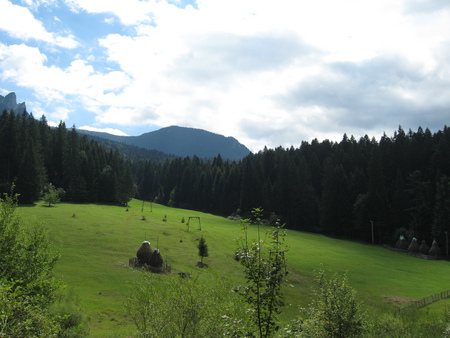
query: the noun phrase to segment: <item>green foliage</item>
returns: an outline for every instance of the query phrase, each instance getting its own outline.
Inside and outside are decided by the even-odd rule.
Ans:
[[[436,190],[435,204],[434,211],[433,234],[434,238],[447,238],[448,233],[450,229],[450,178],[446,176],[442,176],[437,183]],[[443,240],[440,244],[444,244]]]
[[[240,240],[241,246],[238,250],[236,255],[245,268],[244,273],[247,284],[243,289],[241,293],[250,306],[249,310],[254,328],[253,330],[261,337],[271,337],[276,331],[279,324],[277,316],[281,311],[281,308],[284,304],[281,288],[286,272],[286,264],[285,257],[287,249],[284,243],[285,232],[278,227],[267,230],[267,239],[261,239],[259,229],[263,210],[259,208],[255,208],[252,213],[254,218],[254,222],[258,228],[258,239],[249,243],[248,236],[248,231],[251,221],[248,219],[241,221],[245,237]]]
[[[72,321],[74,311],[66,311],[72,303],[59,300],[55,303],[56,292],[61,286],[60,281],[53,276],[53,268],[59,258],[58,254],[52,252],[50,248],[50,241],[42,223],[36,221],[32,224],[25,224],[16,212],[18,196],[12,193],[0,199],[0,284],[0,335],[15,337],[82,337],[87,335],[86,326],[78,331],[79,323]],[[79,309],[78,318],[83,317]]]
[[[34,203],[39,199],[46,182],[51,182],[56,186],[61,187],[66,193],[63,199],[75,202],[102,202],[126,205],[134,195],[136,188],[130,164],[123,160],[119,152],[108,152],[96,143],[88,140],[86,136],[80,137],[75,128],[68,130],[62,121],[57,128],[50,128],[44,118],[37,122],[32,115],[25,112],[19,116],[13,113],[3,112],[0,119],[0,193],[7,192],[12,184],[16,185],[16,192],[20,194],[20,203]]]
[[[198,250],[198,256],[202,257],[201,258],[201,262],[203,265],[203,259],[204,257],[208,257],[208,247],[206,243],[206,241],[203,236],[199,239],[199,241],[197,246]]]
[[[50,182],[44,189],[44,194],[43,192],[42,200],[47,203],[49,207],[53,204],[60,202],[60,196],[63,191],[62,189],[56,189]]]
[[[69,292],[58,294],[54,303],[49,308],[49,313],[55,320],[59,327],[58,338],[80,338],[89,336],[90,329],[88,320],[80,304],[80,299],[76,296],[72,290]]]
[[[0,283],[0,336],[13,337],[57,337],[58,328],[52,317],[48,313],[45,309],[35,304],[33,297],[16,284],[12,282],[4,281]]]
[[[302,337],[334,337],[341,338],[361,336],[367,328],[366,321],[362,313],[361,306],[356,297],[356,292],[348,283],[348,278],[346,274],[340,276],[336,273],[328,278],[322,268],[317,272],[316,279],[318,284],[314,293],[315,297],[308,310],[309,318],[303,321],[301,320],[296,323],[296,327],[293,331],[298,331]]]
[[[412,308],[405,311],[397,311],[387,310],[379,316],[373,316],[370,318],[369,327],[370,331],[366,335],[370,337],[384,337],[388,338],[405,337],[422,337],[426,338],[431,337],[442,337],[446,335],[444,333],[447,327],[446,323],[450,322],[448,313],[439,315],[427,313],[427,311]]]
[[[139,337],[216,337],[222,335],[230,329],[226,320],[233,313],[240,313],[245,316],[237,305],[233,292],[217,279],[213,286],[204,284],[198,278],[182,278],[177,276],[143,273],[140,280],[132,284],[125,306],[139,333]]]
[[[31,297],[30,302],[34,304],[43,305],[47,305],[53,301],[53,293],[59,284],[56,279],[52,276],[52,270],[56,262],[59,258],[59,255],[51,252],[50,247],[50,242],[46,232],[41,223],[35,221],[34,225],[25,226],[17,214],[16,210],[17,202],[17,195],[12,194],[12,196],[5,195],[3,199],[0,199],[0,265],[2,268],[0,271],[0,279],[14,283],[15,287],[21,287],[21,294],[27,294]]]

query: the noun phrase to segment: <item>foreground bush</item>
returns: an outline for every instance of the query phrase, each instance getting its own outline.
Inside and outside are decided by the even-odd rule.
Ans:
[[[0,200],[0,336],[15,337],[81,337],[85,334],[71,335],[66,334],[73,325],[63,325],[63,318],[67,318],[67,314],[56,311],[49,312],[50,307],[55,304],[56,293],[61,287],[60,281],[53,276],[53,268],[60,256],[50,250],[50,242],[42,224],[36,221],[35,224],[24,224],[16,212],[17,202],[17,195],[13,194],[9,197],[6,193]]]
[[[202,283],[199,278],[181,277],[177,275],[159,275],[143,272],[142,279],[131,285],[130,292],[125,306],[137,329],[140,337],[215,337],[220,336],[233,329],[227,319],[236,314],[241,313],[240,318],[245,318],[240,301],[235,293],[217,278],[213,276],[208,276],[207,280],[215,280],[214,284],[208,283],[208,285]]]

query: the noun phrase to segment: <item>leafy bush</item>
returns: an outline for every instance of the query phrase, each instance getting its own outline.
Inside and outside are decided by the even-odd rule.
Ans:
[[[0,200],[0,309],[0,335],[15,337],[79,337],[87,335],[85,331],[78,335],[66,335],[68,327],[74,327],[73,323],[64,322],[73,316],[74,311],[58,311],[54,306],[50,312],[50,307],[55,304],[56,292],[61,286],[60,281],[53,276],[52,270],[60,255],[51,251],[47,233],[42,224],[37,221],[33,224],[24,224],[16,212],[18,195],[11,193],[10,197],[7,193]],[[63,303],[57,302],[61,307]],[[80,322],[79,318],[75,321]]]
[[[326,275],[322,268],[316,273],[316,280],[318,285],[315,291],[315,297],[308,310],[309,318],[305,320],[299,320],[295,322],[288,331],[292,336],[313,337],[361,337],[367,330],[367,323],[361,309],[361,305],[356,298],[356,291],[349,286],[347,275],[340,276],[336,273],[330,277]]]
[[[143,273],[141,280],[132,284],[125,306],[141,337],[217,337],[231,329],[228,320],[232,314],[241,313],[243,319],[242,306],[237,299],[235,294],[220,281],[216,280],[214,286],[202,284],[198,278],[183,278],[171,275],[156,275],[149,273]]]

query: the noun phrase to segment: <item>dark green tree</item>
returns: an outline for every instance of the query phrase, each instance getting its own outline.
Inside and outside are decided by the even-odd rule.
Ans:
[[[408,176],[407,190],[409,194],[409,202],[410,200],[409,211],[411,216],[411,220],[409,227],[416,237],[427,240],[429,243],[435,238],[431,238],[432,232],[430,227],[433,223],[433,200],[432,195],[431,182],[423,179],[422,171],[416,170]],[[444,243],[440,243],[441,246]]]
[[[198,249],[198,254],[201,258],[201,265],[203,265],[203,261],[204,257],[208,257],[208,246],[207,246],[205,238],[202,236],[199,240],[197,247]]]
[[[446,176],[442,176],[437,184],[436,190],[436,194],[434,211],[433,234],[433,238],[438,240],[438,243],[441,245],[445,244],[446,249],[446,253],[448,253],[448,239],[450,228],[450,179]]]
[[[379,149],[375,144],[372,148],[368,165],[368,185],[367,200],[368,214],[371,220],[374,224],[376,234],[375,237],[379,245],[383,243],[383,239],[390,238],[387,228],[386,216],[388,211],[388,204],[389,206],[385,184],[385,179],[383,173],[383,167],[381,154]]]
[[[41,157],[37,150],[35,143],[35,139],[30,138],[23,153],[17,173],[16,186],[16,190],[20,195],[20,203],[31,203],[37,201],[40,197],[40,195],[46,180],[46,174]]]

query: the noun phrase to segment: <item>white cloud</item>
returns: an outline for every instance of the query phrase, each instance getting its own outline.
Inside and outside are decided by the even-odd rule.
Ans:
[[[21,0],[21,2],[34,9],[36,9],[41,6],[45,6],[46,7],[51,6],[55,6],[56,5],[58,0]]]
[[[108,133],[113,135],[122,136],[128,136],[128,135],[120,130],[112,128],[99,128],[88,126],[87,125],[85,126],[80,127],[77,129],[84,130],[98,132]]]
[[[272,136],[271,145],[289,142],[281,130],[304,130],[302,135],[312,137],[319,132],[313,126],[320,124],[332,128],[342,125],[333,119],[345,117],[350,122],[360,121],[360,131],[368,127],[367,122],[376,120],[377,114],[367,120],[358,114],[369,106],[372,114],[378,109],[387,116],[391,111],[388,100],[379,105],[376,97],[382,92],[369,85],[377,72],[360,74],[365,80],[354,78],[355,74],[347,73],[332,80],[332,87],[328,81],[339,74],[330,70],[329,65],[345,62],[356,65],[377,59],[384,54],[397,55],[424,71],[434,71],[437,57],[432,52],[448,37],[443,36],[442,26],[448,23],[447,13],[440,12],[427,19],[401,15],[404,9],[400,2],[382,1],[369,3],[352,0],[340,2],[322,0],[314,2],[281,1],[275,6],[270,2],[214,1],[198,1],[198,10],[154,6],[152,16],[156,25],[139,24],[137,36],[110,35],[99,42],[107,51],[108,57],[135,80],[125,94],[142,94],[134,102],[138,105],[155,105],[149,116],[157,124],[180,124],[200,127],[226,134],[231,132],[239,138],[256,145],[252,140],[252,125]],[[296,105],[289,108],[279,106],[276,97],[291,92],[298,86],[308,85],[318,94],[326,88],[335,96],[346,90],[339,103],[344,106],[344,110],[338,106],[329,107],[323,99],[310,104],[311,98],[299,96]],[[405,84],[401,76],[409,76],[404,72],[396,82],[380,78],[378,86],[384,87],[382,99],[400,100],[400,90]],[[425,74],[414,86],[412,93],[418,99],[420,92],[428,85]],[[101,120],[108,120],[106,111]],[[396,103],[396,108],[406,108]],[[318,81],[311,82],[311,76]],[[356,96],[356,103],[351,94]],[[359,110],[353,111],[352,106]]]
[[[151,22],[151,18],[149,15],[156,4],[152,1],[126,0],[94,0],[96,1],[88,0],[65,0],[65,2],[74,12],[85,11],[89,13],[111,13],[118,17],[124,25],[134,25],[140,22]]]
[[[68,119],[69,115],[72,111],[69,109],[65,107],[57,107],[55,110],[55,111],[49,113],[47,112],[49,118],[53,120],[59,121],[63,121]]]
[[[19,85],[34,89],[40,96],[45,97],[48,101],[57,99],[63,102],[66,95],[78,95],[80,100],[86,99],[95,100],[100,106],[107,101],[116,91],[120,91],[130,80],[126,75],[120,72],[114,71],[107,73],[99,73],[94,70],[93,66],[82,60],[73,60],[69,67],[64,69],[53,66],[48,67],[44,64],[47,60],[46,55],[41,53],[37,47],[29,47],[23,44],[7,46],[0,43],[0,76],[5,79],[16,80]]]
[[[264,146],[287,146],[317,137],[339,137],[343,134],[379,132],[388,125],[390,129],[408,123],[437,125],[445,120],[441,114],[430,114],[430,109],[439,112],[450,105],[447,93],[450,89],[448,52],[450,11],[441,0],[434,0],[426,6],[423,1],[389,1],[331,0],[303,1],[281,0],[275,2],[262,0],[198,0],[196,8],[189,6],[181,8],[163,1],[115,0],[66,0],[66,4],[79,15],[101,20],[102,28],[115,29],[110,35],[103,32],[95,37],[96,45],[86,43],[86,50],[77,49],[65,68],[50,63],[53,55],[45,55],[38,49],[23,45],[0,45],[0,74],[2,78],[35,90],[49,102],[76,101],[95,114],[97,124],[104,127],[109,124],[129,126],[157,125],[164,126],[175,124],[200,128],[235,137],[256,151]],[[35,31],[23,29],[14,23],[2,26],[12,35],[38,39],[69,48],[75,38],[69,35],[55,35],[46,31],[27,9],[2,1],[9,12],[31,20]],[[45,2],[26,0],[30,5]],[[124,26],[117,30],[116,19]],[[91,14],[105,14],[101,18]],[[101,48],[103,55],[96,53]]]
[[[78,46],[78,43],[72,35],[60,36],[47,31],[41,22],[35,18],[28,8],[12,4],[12,3],[6,0],[0,0],[0,30],[3,30],[13,37],[21,39],[26,41],[32,39],[41,40],[51,44],[70,49]]]

